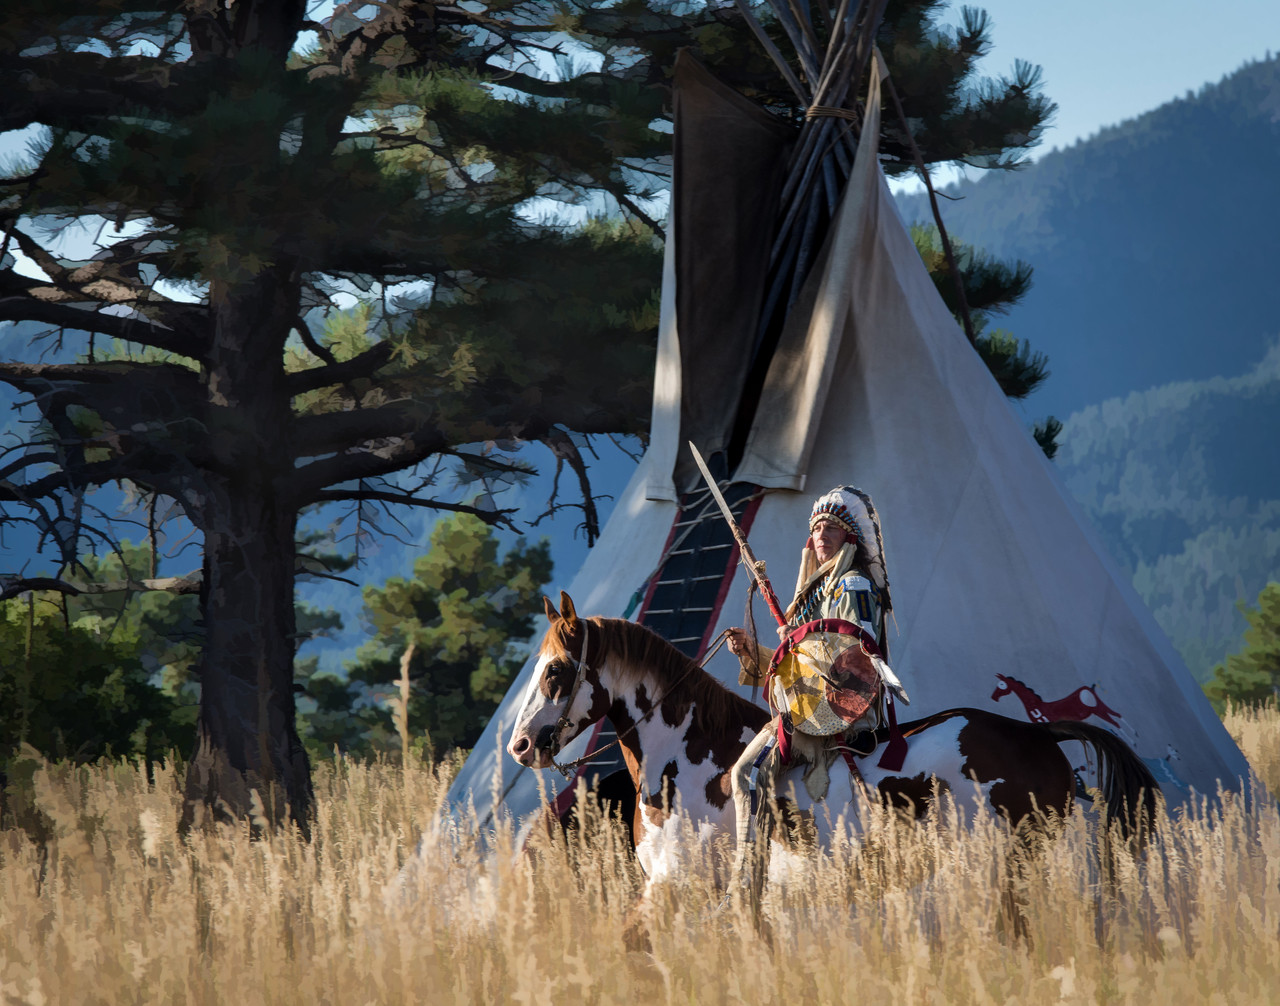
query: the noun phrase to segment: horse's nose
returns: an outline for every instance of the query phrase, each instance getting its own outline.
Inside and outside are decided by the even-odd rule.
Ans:
[[[554,732],[554,727],[547,725],[542,727],[536,739],[535,746],[537,749],[549,751],[552,747]]]
[[[526,757],[531,751],[531,741],[527,735],[523,735],[512,739],[508,747],[509,753],[518,761],[524,765],[526,762]]]

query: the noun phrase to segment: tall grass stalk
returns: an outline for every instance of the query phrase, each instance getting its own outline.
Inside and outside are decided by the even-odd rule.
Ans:
[[[637,918],[633,909],[642,882],[619,829],[596,819],[569,836],[539,833],[518,852],[511,828],[500,828],[487,851],[443,824],[439,811],[451,770],[336,760],[315,769],[317,819],[310,845],[290,831],[254,841],[247,828],[179,840],[180,781],[170,766],[147,773],[129,764],[40,765],[30,783],[38,816],[0,835],[0,1002],[31,1003],[361,1004],[366,1003],[768,1003],[882,1001],[888,1003],[1270,1003],[1280,998],[1280,816],[1274,803],[1203,799],[1162,818],[1157,837],[1141,855],[1117,851],[1109,878],[1098,866],[1096,827],[1074,814],[1033,863],[1020,865],[1005,828],[987,818],[964,830],[953,813],[913,827],[886,816],[872,823],[872,841],[798,859],[787,883],[769,888],[758,930],[740,903],[723,908],[713,879],[722,845],[691,840],[702,860]],[[1280,711],[1237,712],[1245,753],[1274,752]],[[622,934],[633,921],[648,945],[634,950]]]
[[[1254,772],[1274,796],[1280,799],[1280,703],[1274,698],[1260,705],[1242,705],[1229,703],[1223,717],[1223,723],[1249,761]]]

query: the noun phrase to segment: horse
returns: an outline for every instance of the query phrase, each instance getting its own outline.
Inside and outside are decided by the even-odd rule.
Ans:
[[[646,893],[682,867],[680,811],[696,824],[701,839],[735,834],[731,770],[748,743],[770,719],[768,711],[733,692],[651,629],[622,619],[578,616],[570,596],[561,592],[559,612],[547,597],[543,603],[550,626],[540,644],[534,669],[506,748],[523,767],[550,768],[564,745],[606,716],[612,721],[636,797],[630,827],[636,855],[646,875]],[[1016,828],[1049,812],[1064,816],[1071,811],[1076,793],[1075,773],[1058,744],[1068,740],[1086,743],[1095,753],[1105,812],[1128,831],[1140,830],[1154,821],[1156,780],[1123,740],[1098,726],[1072,721],[1041,723],[1016,720],[975,708],[952,708],[900,725],[909,747],[900,769],[879,768],[877,756],[890,740],[887,728],[877,731],[877,749],[857,761],[862,784],[849,772],[832,770],[824,814],[802,785],[791,787],[789,812],[807,817],[819,841],[829,841],[841,821],[856,823],[862,788],[885,805],[921,819],[944,792],[959,798],[975,791],[987,808]]]

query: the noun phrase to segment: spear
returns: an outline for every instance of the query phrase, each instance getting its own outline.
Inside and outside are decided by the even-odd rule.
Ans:
[[[693,442],[689,440],[688,444],[693,456],[739,547],[742,560],[752,578],[755,582],[771,612],[780,626],[787,626],[787,622],[775,592],[750,548],[745,534],[735,519],[728,504],[719,489],[701,454]]]

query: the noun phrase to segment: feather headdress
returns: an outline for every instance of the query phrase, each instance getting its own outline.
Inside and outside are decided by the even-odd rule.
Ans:
[[[884,621],[892,606],[882,534],[878,514],[868,494],[854,486],[839,486],[817,499],[812,510],[809,523],[810,531],[821,521],[832,521],[849,533],[853,554],[850,561],[847,547],[831,561],[843,567],[861,569],[878,591],[881,616],[881,630],[878,634],[883,642]],[[821,569],[810,540],[803,553],[797,584],[797,596]]]

